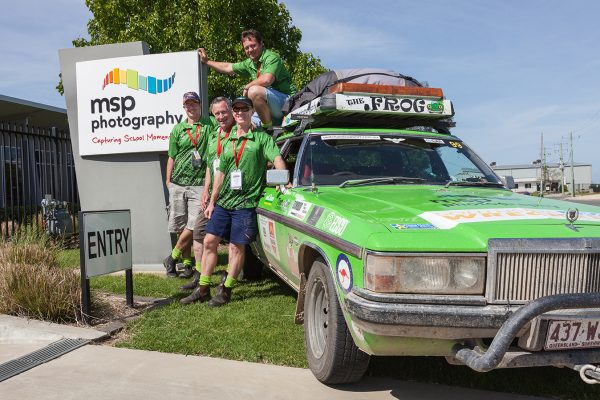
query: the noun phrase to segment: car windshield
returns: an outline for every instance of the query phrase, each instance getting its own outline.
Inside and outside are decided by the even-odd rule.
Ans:
[[[357,134],[313,134],[307,138],[308,142],[303,151],[301,162],[297,171],[299,185],[340,185],[344,187],[389,184],[427,184],[446,185],[455,182],[457,186],[502,186],[498,178],[488,166],[483,162],[462,142],[452,139],[402,135],[380,134]],[[384,180],[375,178],[395,178]]]

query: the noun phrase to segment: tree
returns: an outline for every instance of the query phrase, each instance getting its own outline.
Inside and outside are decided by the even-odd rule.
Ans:
[[[258,30],[262,33],[265,46],[277,52],[287,64],[298,90],[327,69],[320,64],[320,59],[309,53],[300,52],[299,45],[302,35],[299,29],[292,25],[292,19],[285,5],[272,0],[86,0],[86,4],[94,16],[88,23],[89,40],[79,38],[73,41],[73,45],[77,47],[135,41],[143,41],[148,43],[152,53],[159,53],[194,50],[200,47],[205,47],[211,60],[237,62],[245,58],[240,39],[240,35],[243,30],[253,28]],[[232,97],[239,95],[247,81],[240,78],[225,76],[209,69],[208,84],[209,98],[221,95]]]

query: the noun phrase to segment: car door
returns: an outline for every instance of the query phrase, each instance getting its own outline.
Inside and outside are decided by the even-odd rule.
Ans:
[[[264,190],[258,210],[258,219],[259,239],[263,257],[267,259],[269,264],[274,267],[277,273],[294,287],[298,287],[300,279],[298,263],[298,253],[300,242],[294,229],[281,222],[289,219],[289,215],[305,212],[303,205],[294,200],[297,189],[293,188],[268,187]],[[295,176],[296,160],[303,141],[303,137],[294,137],[281,143],[281,152],[290,172],[290,176]]]

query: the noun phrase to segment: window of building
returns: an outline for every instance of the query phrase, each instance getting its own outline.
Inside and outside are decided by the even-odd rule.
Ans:
[[[526,183],[525,186],[525,188],[531,188],[531,184],[530,183]]]

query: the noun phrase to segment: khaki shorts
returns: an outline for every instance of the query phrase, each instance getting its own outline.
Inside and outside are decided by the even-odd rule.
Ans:
[[[180,186],[171,182],[168,187],[169,195],[168,218],[168,230],[172,233],[181,233],[185,227],[192,231],[201,210],[201,198],[204,186]]]
[[[203,243],[204,238],[206,234],[205,228],[209,220],[205,217],[203,212],[200,212],[197,219],[196,220],[193,230],[193,240],[196,241]]]

